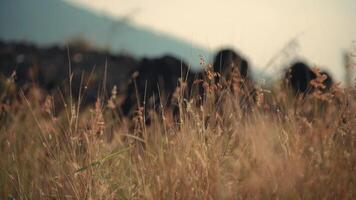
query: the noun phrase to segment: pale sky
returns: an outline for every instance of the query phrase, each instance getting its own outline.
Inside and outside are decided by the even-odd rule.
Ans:
[[[329,71],[339,80],[343,79],[344,75],[342,63],[342,50],[351,48],[352,42],[356,40],[356,0],[255,0],[244,1],[239,0],[66,0],[114,17],[127,17],[132,23],[157,30],[202,46],[210,50],[215,50],[220,47],[229,46],[234,47],[251,60],[253,66],[261,69],[266,66],[269,60],[275,55],[294,37],[298,36],[299,46],[297,53],[300,57],[308,60],[310,64],[317,65]],[[271,66],[270,71],[275,68]]]

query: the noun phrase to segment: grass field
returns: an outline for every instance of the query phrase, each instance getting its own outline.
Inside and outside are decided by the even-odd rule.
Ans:
[[[43,104],[36,98],[38,91],[35,87],[24,95],[20,92],[20,98],[10,105],[1,105],[0,123],[0,199],[356,199],[356,87],[345,88],[333,87],[331,91],[325,94],[315,93],[304,98],[295,98],[282,87],[283,83],[276,83],[271,90],[257,89],[257,104],[247,111],[241,109],[241,94],[209,85],[207,99],[202,106],[196,106],[195,100],[187,101],[178,96],[181,114],[180,121],[176,122],[169,117],[169,110],[163,117],[155,115],[150,126],[144,125],[142,115],[138,114],[132,122],[119,116],[115,111],[117,105],[114,96],[108,101],[100,101],[86,109],[81,109],[68,97],[63,111],[59,113],[53,107],[49,95]],[[215,100],[217,95],[224,96],[218,107]]]

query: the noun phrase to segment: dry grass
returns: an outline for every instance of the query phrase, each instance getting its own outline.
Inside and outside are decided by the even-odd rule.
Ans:
[[[209,90],[206,102],[200,107],[196,107],[194,100],[190,102],[179,99],[182,115],[179,124],[175,124],[169,117],[156,116],[150,126],[143,125],[142,118],[136,118],[136,129],[131,129],[128,121],[112,116],[113,101],[98,103],[90,108],[78,113],[75,105],[68,105],[62,114],[54,117],[50,97],[42,104],[38,104],[35,98],[23,97],[15,107],[1,108],[0,145],[0,199],[243,199],[356,199],[356,113],[355,88],[340,89],[336,87],[327,95],[315,94],[303,99],[294,99],[284,90],[277,87],[269,91],[257,90],[258,102],[251,110],[241,111],[240,94],[226,89],[218,95],[225,95],[219,109],[214,100],[220,88],[216,86],[217,90]],[[207,87],[214,86],[208,82]]]

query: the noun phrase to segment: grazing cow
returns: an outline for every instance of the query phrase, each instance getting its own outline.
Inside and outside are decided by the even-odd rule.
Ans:
[[[332,76],[327,72],[325,71],[321,71],[320,73],[321,75],[325,75],[326,77],[326,78],[323,82],[323,83],[325,87],[323,90],[324,91],[326,91],[330,89],[334,83]]]
[[[74,101],[79,100],[79,91],[81,91],[80,99],[82,108],[95,102],[99,94],[103,97],[107,97],[111,89],[116,85],[119,92],[124,90],[122,82],[125,80],[129,71],[137,66],[137,61],[132,57],[125,55],[114,55],[107,52],[98,51],[72,46],[68,49],[64,47],[56,46],[41,48],[30,44],[22,43],[6,43],[0,42],[0,79],[5,79],[13,76],[16,88],[21,88],[26,94],[27,88],[30,89],[36,85],[47,93],[55,96],[59,96],[59,91],[64,92],[64,97],[68,97],[71,90]],[[56,110],[61,110],[62,98],[54,98],[56,106]],[[69,64],[70,62],[72,76],[69,75]],[[69,85],[69,79],[71,76],[71,88]],[[106,86],[106,90],[102,89]]]
[[[145,58],[141,60],[138,66],[138,69],[132,73],[132,79],[128,86],[127,90],[126,97],[121,107],[122,111],[125,116],[129,115],[131,111],[139,106],[143,106],[146,119],[145,123],[149,123],[150,120],[147,112],[150,110],[162,111],[160,106],[167,107],[177,106],[172,104],[173,93],[174,93],[179,83],[180,78],[188,77],[188,66],[182,61],[172,56],[167,55],[159,58],[149,59]],[[174,111],[178,111],[176,107],[173,107]]]
[[[74,100],[78,100],[80,94],[81,96],[81,105],[84,106],[92,104],[96,101],[99,96],[104,98],[108,96],[111,89],[115,86],[121,86],[123,81],[127,75],[129,70],[136,67],[137,63],[135,59],[126,55],[113,55],[106,52],[102,52],[71,47],[69,50],[69,58],[68,57],[68,48],[53,47],[51,48],[42,50],[39,56],[41,69],[40,86],[51,92],[58,91],[59,87],[67,96],[69,93],[69,67],[68,58],[70,61],[71,71],[72,75],[71,88]],[[119,91],[123,90],[125,88],[119,88]],[[81,89],[81,94],[78,93]]]
[[[310,82],[316,78],[317,78],[317,74],[306,64],[302,62],[295,62],[289,69],[286,74],[285,79],[288,83],[288,84],[291,88],[294,94],[303,94],[303,95],[311,93],[313,90],[313,88]],[[320,75],[324,75],[327,77],[326,78],[323,82],[323,83],[325,87],[323,91],[330,89],[333,83],[333,80],[331,76],[326,72],[320,72]]]
[[[28,85],[33,82],[36,77],[38,70],[37,59],[33,56],[38,53],[38,49],[35,46],[27,44],[18,44],[18,45],[11,43],[1,43],[0,48],[0,72],[4,77],[8,77],[12,76],[15,80],[16,85],[22,88]]]
[[[303,94],[310,93],[311,91],[310,81],[316,78],[316,77],[315,73],[311,70],[309,66],[302,62],[296,62],[291,66],[286,75],[286,77],[295,95],[299,93]]]
[[[199,99],[196,99],[198,105],[200,105],[203,103],[205,90],[204,91],[203,83],[205,80],[206,75],[204,71],[198,71],[196,72],[190,71],[188,72],[187,81],[186,79],[188,89],[186,91],[188,94],[185,95],[185,98],[195,98],[197,97]]]
[[[213,66],[214,72],[217,72],[219,74],[215,80],[216,82],[221,84],[224,86],[223,82],[228,83],[225,86],[231,90],[233,94],[238,96],[240,108],[245,111],[249,111],[254,103],[256,98],[256,92],[254,84],[250,76],[249,71],[249,65],[248,61],[233,50],[229,49],[223,49],[218,51],[215,57]],[[222,94],[218,94],[218,98],[219,96]]]
[[[215,57],[213,65],[214,72],[217,72],[227,80],[231,79],[231,74],[236,70],[241,78],[247,78],[248,76],[248,61],[239,55],[233,50],[229,49],[223,49],[219,51],[218,51]]]

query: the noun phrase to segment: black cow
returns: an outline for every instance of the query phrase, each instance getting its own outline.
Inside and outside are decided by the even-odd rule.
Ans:
[[[232,72],[238,72],[239,76],[242,78],[247,78],[248,76],[248,61],[233,50],[231,49],[223,49],[219,51],[218,51],[214,59],[213,68],[215,73],[216,72],[217,72],[227,80],[229,80],[231,77]]]
[[[285,79],[295,95],[297,94],[301,94],[303,95],[308,94],[314,91],[314,89],[312,85],[311,86],[311,81],[317,78],[317,74],[306,64],[303,62],[298,61],[293,64],[292,65],[288,70],[285,75]],[[321,83],[326,87],[322,89],[322,91],[326,91],[332,87],[333,81],[332,77],[326,72],[321,71],[319,75],[325,75],[326,79]]]
[[[81,89],[81,106],[89,105],[95,102],[99,94],[103,97],[107,97],[112,88],[116,85],[119,92],[124,90],[122,82],[125,80],[129,71],[137,66],[137,61],[133,58],[127,55],[114,55],[108,52],[99,51],[72,46],[68,48],[59,46],[46,47],[44,48],[24,43],[8,43],[0,42],[0,79],[5,79],[9,77],[14,77],[16,87],[20,88],[26,92],[26,88],[30,88],[34,85],[38,86],[49,94],[59,97],[59,92],[62,92],[64,97],[69,97],[70,87],[74,101],[79,100],[79,92]],[[63,104],[61,97],[53,99],[58,102],[56,110]],[[69,86],[69,65],[70,63],[72,76],[71,86]]]
[[[121,107],[123,113],[126,117],[135,109],[139,106],[143,106],[147,124],[150,120],[148,114],[148,110],[155,110],[161,112],[161,105],[165,108],[173,108],[174,112],[177,112],[177,105],[173,105],[172,101],[174,93],[181,80],[185,80],[188,75],[189,71],[187,64],[181,60],[169,55],[167,55],[162,57],[150,59],[146,58],[142,59],[138,65],[138,69],[131,73],[132,80],[130,82],[127,89],[126,97]]]
[[[223,49],[218,51],[215,57],[213,66],[214,72],[219,73],[215,80],[217,84],[221,84],[224,88],[224,83],[227,83],[226,88],[229,88],[232,93],[237,96],[239,100],[240,108],[245,111],[249,111],[254,103],[256,99],[256,92],[255,85],[249,73],[249,64],[247,60],[232,49]],[[217,94],[217,98],[218,97],[222,94]]]
[[[329,73],[325,71],[321,71],[320,74],[324,76],[326,76],[326,78],[323,82],[323,83],[325,87],[323,90],[324,91],[326,91],[330,89],[334,83],[334,81],[332,77]]]
[[[38,59],[36,59],[34,55],[38,54],[38,50],[35,46],[28,44],[1,43],[0,48],[0,74],[5,77],[9,77],[12,76],[15,80],[17,86],[23,87],[34,81],[37,74],[34,72],[38,72]]]
[[[289,69],[286,74],[286,79],[289,83],[290,86],[294,93],[295,94],[301,93],[302,94],[310,93],[311,92],[311,88],[310,81],[316,78],[316,77],[315,73],[311,70],[309,66],[302,62],[295,62]]]
[[[130,69],[135,68],[137,64],[136,60],[130,56],[126,55],[113,55],[107,52],[103,52],[92,50],[81,49],[76,47],[63,48],[59,47],[53,47],[46,49],[42,49],[39,54],[40,66],[40,71],[39,84],[49,92],[58,91],[59,87],[68,97],[70,87],[72,92],[73,98],[77,101],[80,95],[81,95],[82,106],[93,104],[99,96],[103,98],[107,97],[112,88],[116,85],[120,91],[125,88],[120,88]],[[69,61],[70,59],[70,64],[72,76],[71,86],[69,84]],[[80,89],[81,90],[81,94],[79,94]]]

